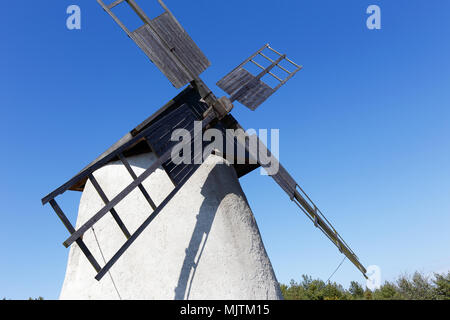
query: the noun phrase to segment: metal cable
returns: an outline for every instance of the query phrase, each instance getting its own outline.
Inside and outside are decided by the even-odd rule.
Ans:
[[[95,232],[94,227],[91,227],[92,231],[93,231],[94,237],[100,252],[103,260],[106,265],[106,260],[104,256],[103,252],[101,248]],[[117,293],[120,300],[122,300],[122,299],[117,287],[111,274],[109,270],[108,272],[109,276],[110,276],[111,280],[116,292]]]
[[[344,258],[333,273],[332,273],[326,282],[327,284],[329,281],[332,277],[338,270],[341,266],[347,257],[345,256]]]

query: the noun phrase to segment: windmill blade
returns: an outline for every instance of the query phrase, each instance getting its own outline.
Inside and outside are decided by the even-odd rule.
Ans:
[[[171,82],[177,89],[182,87],[195,79],[205,70],[210,66],[210,62],[202,52],[177,20],[169,10],[162,0],[157,0],[164,9],[164,13],[154,19],[150,19],[134,0],[117,0],[107,6],[102,0],[96,0],[103,8],[128,35],[144,52],[150,59]],[[121,4],[129,5],[144,23],[141,27],[131,32],[124,24],[113,12],[112,9]]]
[[[231,102],[238,101],[250,109],[255,110],[266,100],[303,68],[274,49],[268,43],[219,81],[216,83],[219,87],[230,95]],[[262,80],[267,75],[278,81],[278,85],[272,87]],[[247,69],[250,64],[252,64],[263,70],[259,74],[254,75]],[[263,58],[270,63],[268,66],[264,66],[254,60],[258,56]],[[294,67],[294,70],[289,70],[280,63],[285,61]],[[285,77],[281,77],[274,73],[276,69],[281,70]],[[275,59],[270,58],[268,52],[273,53],[279,57]]]
[[[299,207],[314,224],[320,230],[326,235],[339,250],[343,254],[349,259],[366,278],[366,270],[359,260],[357,256],[347,244],[320,210],[287,171],[271,153],[260,139],[255,134],[249,137],[247,136],[241,138],[241,144],[245,142],[245,151],[255,160],[256,158],[258,162],[283,190],[287,193],[291,200],[296,203]],[[249,143],[252,138],[257,143]],[[256,150],[250,145],[257,146]]]

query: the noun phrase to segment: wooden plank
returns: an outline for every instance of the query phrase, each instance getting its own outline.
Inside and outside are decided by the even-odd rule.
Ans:
[[[163,154],[166,150],[179,143],[178,141],[172,141],[171,136],[174,130],[179,129],[186,129],[189,131],[194,125],[194,120],[201,120],[201,118],[196,117],[191,108],[189,104],[185,103],[175,110],[166,116],[159,120],[154,125],[154,130],[145,137],[152,146],[157,156]]]
[[[93,174],[90,174],[88,177],[94,187],[102,200],[105,204],[109,203],[109,199],[108,198],[100,186]],[[118,214],[114,208],[110,208],[112,209],[110,211],[114,219],[126,237],[128,239],[131,235],[126,227]]]
[[[120,159],[133,179],[134,180],[136,180],[138,178],[129,163],[127,159],[120,153],[119,156]],[[146,190],[142,184],[139,184],[138,187],[145,198],[152,208],[154,210],[156,209],[156,205],[155,204]]]
[[[220,80],[217,84],[218,86],[230,95],[230,99],[232,102],[236,100],[238,101],[252,110],[254,110],[258,107],[283,85],[295,75],[302,68],[289,60],[285,55],[275,51],[268,45],[265,46]],[[280,82],[274,89],[269,86],[261,80],[266,74],[269,74]],[[244,68],[247,63],[253,63],[263,70],[260,74],[254,76]],[[271,62],[271,65],[265,68],[252,59],[259,54]],[[285,59],[298,67],[295,71],[291,72],[278,64]],[[277,76],[271,71],[274,67],[278,67],[288,73],[288,75],[284,80]],[[265,48],[269,48],[280,56],[277,60],[273,60],[262,53]]]
[[[160,37],[162,37],[169,46],[171,50],[177,58],[179,58],[186,68],[190,71],[191,75],[199,75],[210,66],[210,62],[191,38],[188,34],[174,19],[167,11],[153,20],[155,29]]]
[[[190,84],[181,92],[174,98],[168,102],[156,112],[146,119],[132,130],[131,133],[135,136],[150,125],[159,119],[164,116],[169,112],[176,108],[181,104],[185,103],[186,99],[191,100],[193,96],[197,97],[194,99],[201,99],[198,93]]]
[[[51,201],[50,199],[50,204],[67,229],[71,234],[75,232],[75,230],[73,226],[68,219],[60,207],[54,199],[52,199]],[[101,268],[100,266],[94,257],[81,238],[76,240],[76,242],[80,249],[97,272],[99,272]]]
[[[261,52],[266,48],[269,47],[269,44],[265,44],[263,47],[256,52],[234,69],[227,75],[223,78],[217,82],[217,85],[223,89],[219,84],[219,83],[223,82],[225,78],[239,69],[242,69],[250,60],[254,58]],[[229,93],[230,94],[233,92]]]
[[[128,3],[138,15],[146,24],[132,33],[132,38],[160,70],[172,83],[176,88],[180,88],[186,84],[192,81],[210,65],[209,61],[175,18],[168,10],[164,3],[160,1],[160,3],[166,11],[157,18],[150,20],[142,9],[138,6],[134,0],[127,0]]]
[[[261,78],[267,74],[281,61],[286,58],[286,55],[283,55],[275,61],[269,66],[250,81],[242,87],[233,93],[230,98],[231,101],[237,100],[252,110],[254,110],[260,105],[269,97],[275,92],[274,89],[270,88],[268,85],[261,81]]]
[[[194,79],[188,74],[184,69],[179,67],[176,60],[171,57],[167,52],[168,49],[166,47],[148,24],[146,24],[132,33],[133,39],[152,61],[169,80],[176,88],[180,88]]]
[[[254,80],[250,82],[245,85],[238,91],[232,95],[230,99],[238,101],[252,110],[254,110],[257,108],[272,95],[275,91],[270,87],[262,81],[255,78]]]
[[[226,76],[217,83],[219,87],[230,95],[231,95],[235,92],[254,79],[254,77],[251,73],[246,70],[242,68],[238,68],[233,71]]]
[[[239,68],[225,77],[220,81],[218,82],[218,86],[226,92],[231,95],[230,100],[236,100],[251,109],[254,110],[275,92],[272,88],[243,68]]]

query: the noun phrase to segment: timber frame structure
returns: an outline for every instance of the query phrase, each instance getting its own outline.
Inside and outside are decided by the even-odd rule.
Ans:
[[[198,76],[211,64],[161,0],[158,0],[164,10],[164,14],[150,20],[134,0],[117,0],[108,5],[101,0],[97,0],[100,5],[166,76],[177,89],[188,85],[181,93],[131,131],[71,179],[42,199],[44,205],[49,203],[71,235],[62,243],[67,247],[76,243],[97,272],[96,280],[100,280],[136,239],[172,199],[200,166],[195,160],[203,156],[191,148],[190,163],[176,164],[172,162],[171,153],[177,142],[171,140],[171,133],[177,129],[187,129],[191,134],[192,139],[186,143],[191,143],[208,128],[215,128],[221,131],[225,137],[228,129],[242,129],[238,122],[230,113],[233,108],[233,102],[237,101],[252,110],[256,109],[299,71],[303,68],[266,44],[216,84],[230,96],[218,99]],[[239,178],[262,166],[287,195],[332,242],[365,276],[366,270],[354,253],[314,203],[287,171],[256,136],[249,136],[244,133],[233,141],[235,148],[239,145],[245,148],[245,163],[233,165]],[[109,212],[124,234],[124,244],[102,268],[96,260],[89,249],[83,241],[83,234]],[[76,230],[55,199],[68,191],[83,191],[88,180],[90,181],[104,203],[103,207],[86,222]],[[134,189],[139,189],[149,204],[149,216],[132,235],[114,208]],[[112,199],[108,198],[92,173],[113,161],[121,161],[129,173],[133,181]],[[164,169],[175,187],[162,202],[157,204],[151,197],[151,190],[146,190],[142,183],[158,168]],[[116,6],[127,3],[143,21],[143,26],[134,31],[128,30],[112,11]],[[128,156],[150,152],[154,153],[158,159],[138,177],[127,160]],[[251,74],[245,67],[249,63],[255,65],[263,71],[255,75]],[[271,87],[263,80],[268,75],[279,81],[278,85]],[[268,61],[269,65],[264,66],[254,60],[257,56],[262,57]],[[283,79],[274,72],[274,67],[285,71],[286,75]],[[195,132],[194,122],[201,121],[201,132]],[[257,151],[250,147],[250,139],[256,139]],[[279,170],[273,171],[268,164],[278,163]],[[264,50],[270,50],[278,58],[270,58]],[[280,63],[286,62],[294,69],[289,69]],[[226,156],[226,146],[219,152]],[[207,143],[203,142],[205,148]]]

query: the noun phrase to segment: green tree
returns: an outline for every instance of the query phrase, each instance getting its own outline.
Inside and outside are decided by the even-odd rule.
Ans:
[[[364,293],[364,299],[367,300],[373,300],[373,294],[371,290],[370,289],[366,289]]]
[[[389,282],[385,282],[381,287],[373,292],[373,296],[374,300],[402,300],[403,296],[398,292],[398,288],[394,284]]]
[[[354,299],[362,299],[364,296],[364,290],[362,286],[357,282],[353,281],[351,281],[349,289],[349,292],[353,298]]]
[[[450,270],[446,275],[434,274],[434,278],[433,280],[435,295],[436,299],[441,300],[450,300]]]
[[[400,276],[397,283],[398,290],[403,297],[408,300],[431,300],[435,299],[435,291],[433,287],[432,283],[429,278],[418,272],[415,272],[412,277],[405,275]]]

